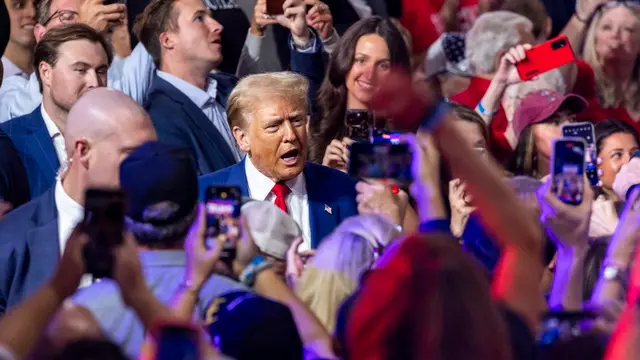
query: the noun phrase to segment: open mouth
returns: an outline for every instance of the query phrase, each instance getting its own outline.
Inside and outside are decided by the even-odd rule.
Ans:
[[[281,158],[286,165],[293,165],[297,163],[300,153],[300,151],[296,149],[292,149],[281,155]]]
[[[367,90],[372,90],[374,89],[374,85],[370,83],[366,82],[365,82],[358,80],[357,82],[359,86]]]

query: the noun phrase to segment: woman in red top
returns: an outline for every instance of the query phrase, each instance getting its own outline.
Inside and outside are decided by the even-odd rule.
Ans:
[[[588,116],[595,121],[603,120],[609,118],[615,118],[631,124],[636,130],[640,130],[640,63],[639,59],[640,51],[640,5],[628,2],[608,1],[592,9],[579,9],[565,29],[564,33],[568,36],[575,50],[581,49],[581,56],[592,69],[579,69],[578,79],[590,77],[594,79],[595,89],[594,97],[588,99],[590,104]],[[583,21],[588,18],[588,14],[593,14],[590,22]]]

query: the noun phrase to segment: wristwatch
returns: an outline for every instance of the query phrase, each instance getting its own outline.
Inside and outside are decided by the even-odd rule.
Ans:
[[[614,265],[605,265],[602,271],[602,279],[609,281],[615,281],[621,284],[625,289],[627,286],[627,276],[626,271]]]
[[[256,278],[258,274],[266,269],[271,268],[272,264],[266,259],[262,255],[258,255],[252,259],[252,260],[242,272],[239,278],[240,282],[248,287],[252,288],[255,283]]]

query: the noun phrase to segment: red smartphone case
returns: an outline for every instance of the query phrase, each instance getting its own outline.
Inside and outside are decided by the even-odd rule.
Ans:
[[[536,46],[526,52],[527,59],[515,65],[521,79],[527,81],[541,74],[569,63],[575,61],[575,56],[568,40],[566,36],[560,36]]]

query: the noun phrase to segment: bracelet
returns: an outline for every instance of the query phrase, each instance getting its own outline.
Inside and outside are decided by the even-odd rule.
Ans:
[[[260,255],[257,255],[242,272],[239,277],[240,282],[247,286],[247,287],[252,288],[255,283],[256,278],[258,274],[264,270],[272,267],[272,264],[270,262]]]
[[[428,131],[433,131],[446,119],[446,115],[448,114],[450,109],[450,105],[445,101],[441,100],[437,105],[426,110],[425,114],[421,123],[420,128],[424,129]]]
[[[484,107],[482,104],[481,100],[477,105],[476,108],[477,112],[480,113],[481,116],[486,117],[492,117],[496,114],[495,110],[494,112],[488,112]]]
[[[576,18],[576,19],[585,24],[588,23],[589,19],[583,19],[579,16],[577,11],[575,12],[574,13],[574,14]]]

